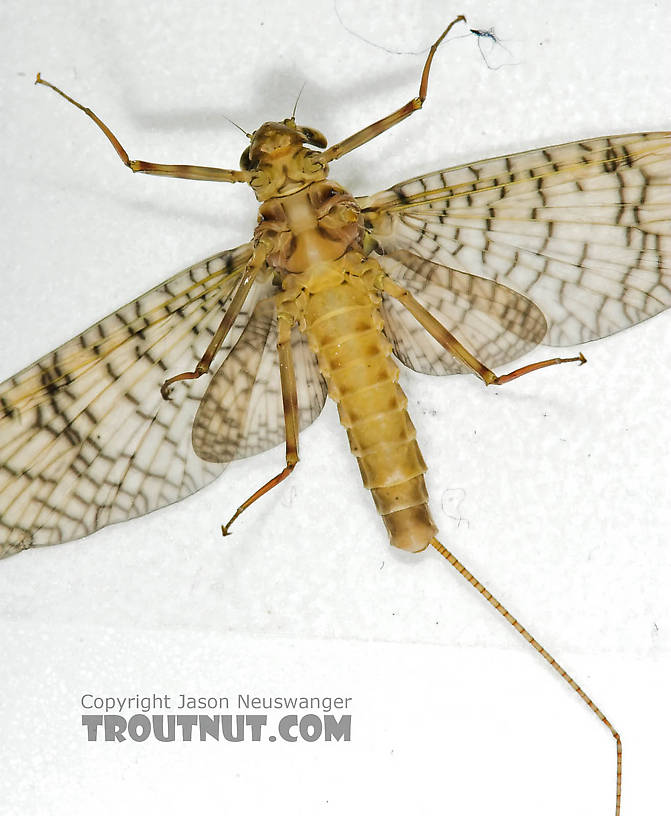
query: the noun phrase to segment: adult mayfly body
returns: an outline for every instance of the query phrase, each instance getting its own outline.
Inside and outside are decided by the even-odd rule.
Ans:
[[[422,460],[393,357],[418,372],[433,374],[475,373],[487,384],[503,384],[544,367],[585,359],[551,357],[501,375],[494,370],[541,344],[565,346],[601,338],[653,316],[670,305],[671,134],[645,133],[595,138],[472,163],[412,178],[376,195],[356,198],[327,178],[331,163],[417,112],[427,97],[430,67],[437,47],[461,16],[434,42],[424,65],[418,95],[389,115],[330,147],[321,132],[288,119],[263,124],[251,134],[237,170],[131,160],[117,137],[96,114],[38,75],[37,79],[91,117],[131,171],[188,179],[250,184],[261,206],[252,241],[190,267],[102,320],[0,386],[0,554],[83,537],[106,525],[138,516],[183,498],[216,478],[228,463],[285,442],[286,466],[238,508],[222,529],[225,534],[239,514],[290,475],[298,461],[298,433],[319,415],[328,392],[336,403],[363,478],[394,546],[414,553],[433,547],[550,663],[612,733],[617,747],[616,814],[620,813],[621,737],[598,707],[553,658],[439,541],[429,507]]]

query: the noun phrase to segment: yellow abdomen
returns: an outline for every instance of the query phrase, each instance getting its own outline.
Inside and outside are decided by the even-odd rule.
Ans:
[[[364,485],[370,490],[394,546],[413,552],[422,551],[427,547],[437,530],[431,518],[427,504],[428,497],[423,475],[427,469],[415,438],[415,429],[406,410],[407,398],[398,383],[399,370],[391,356],[391,346],[383,333],[383,321],[378,308],[376,290],[365,286],[363,279],[347,277],[316,292],[308,292],[302,310],[306,325],[305,330],[312,348],[317,353],[320,369],[328,384],[329,394],[337,403],[341,422],[347,430],[351,450],[357,458]]]

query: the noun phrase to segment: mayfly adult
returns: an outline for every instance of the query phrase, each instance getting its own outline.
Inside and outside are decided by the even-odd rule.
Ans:
[[[185,497],[216,478],[228,463],[285,443],[286,466],[250,496],[221,528],[226,535],[239,515],[289,476],[297,464],[299,433],[319,415],[328,393],[336,403],[362,476],[395,547],[417,553],[431,547],[445,559],[542,655],[610,731],[616,744],[616,815],[620,812],[622,754],[619,733],[594,702],[539,643],[437,538],[424,479],[426,469],[398,380],[397,359],[417,372],[433,374],[475,373],[488,385],[503,385],[536,370],[568,362],[584,363],[584,356],[550,357],[501,375],[494,371],[539,345],[568,346],[606,336],[651,317],[670,306],[671,134],[650,132],[588,139],[459,166],[411,179],[375,195],[356,198],[327,178],[330,164],[420,110],[427,96],[429,75],[436,50],[460,16],[433,43],[421,74],[418,94],[399,109],[330,147],[322,133],[291,118],[263,124],[251,134],[237,170],[132,160],[114,133],[97,115],[38,74],[37,80],[83,111],[105,135],[123,163],[134,172],[185,179],[249,184],[260,203],[259,223],[250,242],[192,266],[118,310],[0,385],[0,554],[81,538],[111,523],[139,516]]]

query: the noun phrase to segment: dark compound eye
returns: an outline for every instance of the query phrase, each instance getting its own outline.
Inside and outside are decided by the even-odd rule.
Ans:
[[[240,166],[242,170],[247,171],[254,169],[254,165],[252,163],[250,155],[250,149],[248,146],[242,154],[240,160]]]
[[[317,130],[301,126],[300,131],[304,136],[307,143],[322,149],[327,146],[327,141],[323,134]]]

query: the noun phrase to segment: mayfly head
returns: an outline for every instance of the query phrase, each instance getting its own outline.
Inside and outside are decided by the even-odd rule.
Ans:
[[[252,174],[251,184],[259,200],[265,200],[273,196],[289,194],[314,181],[326,177],[327,167],[319,158],[320,154],[308,146],[324,149],[328,142],[317,129],[297,125],[292,118],[277,122],[266,122],[251,134],[251,142],[240,158],[240,168]]]
[[[323,134],[315,129],[297,125],[293,119],[286,119],[281,122],[266,122],[251,134],[251,144],[243,153],[240,160],[241,170],[253,170],[266,160],[274,160],[296,152],[296,148],[307,144],[324,149],[327,145],[327,141]]]

